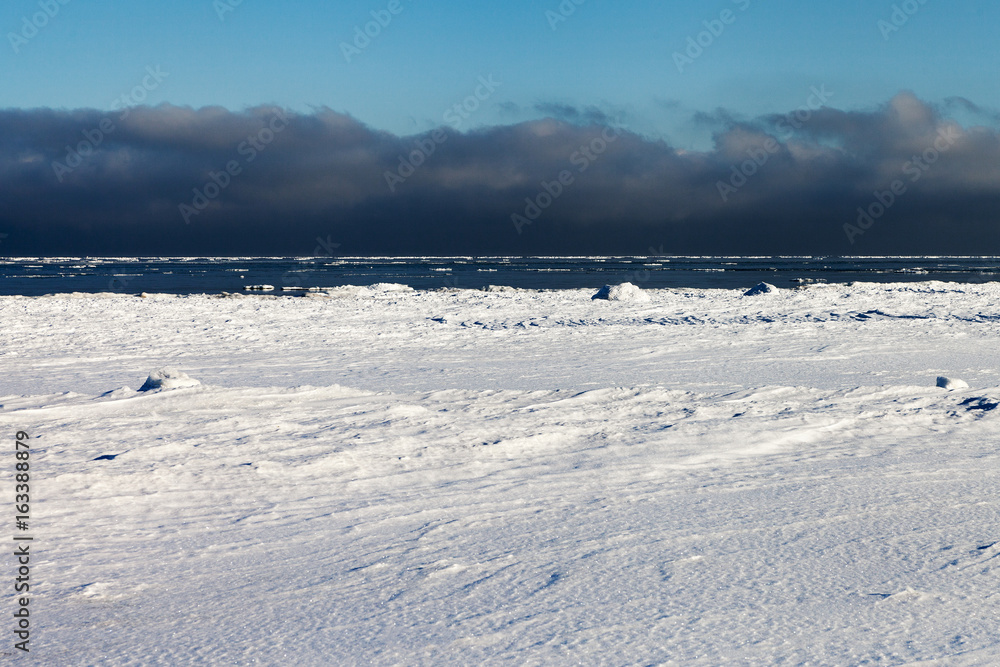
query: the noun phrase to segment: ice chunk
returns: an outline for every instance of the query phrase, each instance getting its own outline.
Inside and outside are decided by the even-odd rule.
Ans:
[[[368,287],[369,291],[376,292],[403,293],[411,293],[415,291],[412,287],[404,284],[394,283],[377,283]]]
[[[756,296],[762,294],[775,292],[778,290],[775,286],[765,282],[760,282],[754,287],[744,293],[744,296]]]
[[[951,379],[943,376],[939,376],[936,381],[937,387],[944,388],[948,390],[964,389],[969,388],[969,385],[964,381],[960,379]]]
[[[600,299],[612,301],[648,302],[651,299],[640,288],[631,283],[628,282],[613,286],[607,284],[599,290],[596,294],[592,296],[592,300]]]
[[[163,368],[149,374],[148,378],[139,390],[141,392],[159,389],[171,389],[198,386],[201,384],[198,380],[190,377],[185,373],[174,368]]]

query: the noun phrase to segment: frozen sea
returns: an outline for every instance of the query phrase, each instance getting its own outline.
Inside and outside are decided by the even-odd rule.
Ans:
[[[645,288],[711,288],[734,289],[766,281],[782,288],[814,283],[889,282],[934,280],[975,284],[1000,280],[1000,257],[673,257],[661,255],[618,257],[394,257],[225,258],[197,257],[171,258],[0,258],[0,295],[40,295],[52,293],[88,292],[207,294],[240,291],[249,286],[269,285],[278,290],[386,283],[404,284],[417,289],[457,288],[478,289],[491,284],[531,289],[570,289],[598,287],[607,283],[631,282]],[[333,254],[338,248],[317,238],[328,251]]]
[[[14,556],[5,556],[3,659],[49,665],[996,665],[1000,659],[1000,284],[897,273],[895,281],[793,282],[808,275],[779,272],[773,291],[746,297],[757,275],[743,274],[738,288],[652,287],[652,277],[621,301],[592,299],[598,286],[639,269],[633,258],[629,271],[589,274],[587,288],[478,290],[443,284],[417,290],[399,280],[337,286],[318,276],[316,291],[280,291],[281,274],[254,274],[203,293],[161,293],[136,283],[124,292],[0,296],[0,433],[12,453],[17,430],[31,435],[32,653],[13,648]],[[12,495],[15,459],[9,456],[0,474]],[[273,284],[274,292],[242,292],[249,284]],[[930,271],[932,259],[899,267]]]

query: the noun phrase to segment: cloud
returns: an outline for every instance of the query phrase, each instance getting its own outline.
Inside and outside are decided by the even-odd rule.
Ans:
[[[195,109],[167,105],[133,108],[124,116],[92,110],[0,110],[0,233],[8,234],[0,250],[5,255],[126,255],[309,254],[319,236],[337,243],[345,254],[637,254],[662,245],[666,253],[783,254],[1000,253],[1000,136],[993,128],[960,126],[911,94],[903,92],[878,109],[854,112],[822,107],[794,126],[782,125],[782,113],[721,128],[710,152],[685,151],[626,131],[611,133],[591,110],[549,104],[546,119],[459,133],[445,127],[433,134],[402,137],[374,130],[350,116],[323,108],[304,115],[266,106],[235,113],[218,107]],[[850,245],[844,228],[897,180],[907,185],[890,209]],[[515,226],[516,216],[536,213],[530,203],[546,204],[562,173],[571,180],[530,224]],[[914,159],[936,158],[913,180]],[[933,151],[942,132],[951,138],[946,151]]]
[[[722,128],[736,125],[740,123],[740,119],[730,111],[722,108],[718,108],[712,112],[697,111],[692,115],[692,120],[695,125],[706,126],[712,128]]]
[[[552,118],[575,124],[591,124],[608,125],[612,124],[617,120],[595,106],[580,108],[572,105],[557,103],[548,102],[535,104],[535,111]]]
[[[683,108],[682,103],[678,100],[674,99],[670,99],[654,96],[653,101],[656,106],[667,111],[675,111]]]
[[[520,116],[523,112],[522,108],[516,103],[509,101],[504,101],[496,104],[496,106],[502,116]]]
[[[964,111],[981,120],[993,125],[1000,124],[1000,111],[980,106],[963,97],[950,97],[945,100],[945,109],[957,109]]]

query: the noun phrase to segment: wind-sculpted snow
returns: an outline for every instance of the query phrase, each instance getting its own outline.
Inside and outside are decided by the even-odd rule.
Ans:
[[[35,657],[47,664],[267,664],[326,665],[609,664],[991,664],[1000,653],[995,611],[1000,600],[996,433],[1000,424],[1000,337],[988,317],[1000,311],[998,285],[818,286],[743,298],[742,291],[649,291],[650,303],[591,301],[592,292],[344,291],[335,296],[0,298],[0,430],[30,432],[40,566]],[[202,383],[150,392],[132,392],[153,368],[172,367]],[[967,381],[950,390],[936,386],[938,376]]]

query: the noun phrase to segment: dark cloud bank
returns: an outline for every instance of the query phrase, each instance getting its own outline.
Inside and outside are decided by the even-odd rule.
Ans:
[[[351,117],[324,109],[306,116],[264,106],[237,114],[220,108],[142,107],[120,112],[36,110],[0,110],[0,234],[0,255],[314,255],[318,237],[338,244],[341,254],[645,254],[652,248],[671,254],[1000,254],[1000,137],[994,128],[959,126],[914,96],[902,93],[877,110],[861,112],[827,108],[722,125],[711,152],[690,152],[600,124],[591,111],[559,107],[558,117],[462,134],[447,128],[410,138],[372,130]]]

